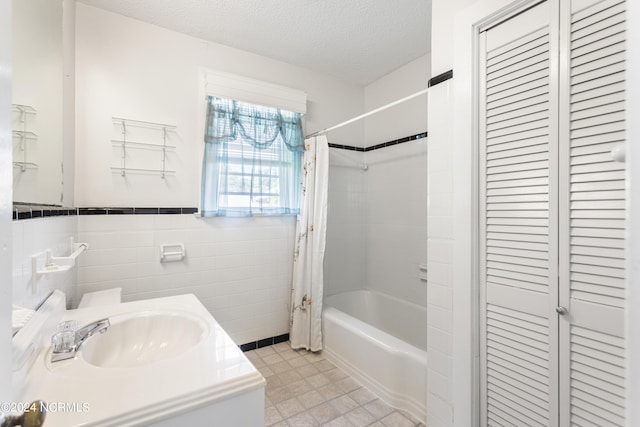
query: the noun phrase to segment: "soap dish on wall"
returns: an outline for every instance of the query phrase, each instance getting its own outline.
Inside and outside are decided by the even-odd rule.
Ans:
[[[70,255],[61,257],[52,255],[52,250],[48,249],[32,256],[32,291],[36,293],[36,279],[40,276],[51,274],[62,273],[69,271],[73,267],[75,266],[76,258],[83,252],[88,249],[88,243],[74,243],[70,239],[70,246],[73,251]]]

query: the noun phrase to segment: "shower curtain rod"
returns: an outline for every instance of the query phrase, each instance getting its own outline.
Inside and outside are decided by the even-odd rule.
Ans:
[[[328,133],[328,132],[339,128],[357,121],[367,117],[414,98],[427,93],[429,88],[427,88],[405,97],[382,106],[358,116],[340,123],[331,127],[315,132],[305,136],[305,139],[308,138]]]

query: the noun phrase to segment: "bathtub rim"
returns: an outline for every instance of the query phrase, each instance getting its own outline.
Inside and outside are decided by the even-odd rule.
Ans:
[[[330,301],[332,298],[336,298],[342,295],[350,295],[358,293],[371,294],[375,294],[380,295],[384,297],[410,306],[413,308],[420,310],[427,310],[427,307],[414,302],[403,299],[396,296],[391,295],[378,290],[372,289],[359,289],[342,292],[324,296],[323,308],[327,306],[335,308],[337,307],[330,305]]]
[[[427,307],[421,305],[395,296],[390,295],[380,291],[371,289],[358,289],[325,296],[325,299],[323,303],[323,312],[329,308],[333,308],[340,312],[345,314],[354,319],[359,321],[363,324],[371,327],[386,334],[390,337],[410,346],[426,353],[428,344],[427,342],[424,343],[425,347],[424,348],[417,346],[398,338],[391,333],[375,326],[349,313],[342,310],[334,305],[331,305],[331,298],[336,299],[342,295],[347,295],[351,296],[356,294],[373,295],[392,300],[398,303],[407,305],[413,309],[416,310],[425,312],[425,323],[424,325],[426,334]]]
[[[425,384],[428,364],[428,356],[426,351],[412,345],[347,313],[333,306],[325,306],[323,310],[323,330],[325,322],[325,315],[329,316],[341,326],[352,332],[360,335],[364,332],[371,341],[376,345],[384,347],[389,353],[410,358],[424,366]],[[422,423],[426,423],[426,400],[421,402],[406,395],[393,391],[338,354],[324,344],[323,352],[326,358],[372,392],[378,397],[395,408],[408,412]],[[381,335],[385,340],[380,339]]]

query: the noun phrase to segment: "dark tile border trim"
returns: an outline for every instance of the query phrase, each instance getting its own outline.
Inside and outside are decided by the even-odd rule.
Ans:
[[[81,215],[156,215],[189,214],[198,213],[198,208],[192,207],[184,207],[186,208],[176,207],[167,208],[159,207],[109,207],[105,208],[88,207],[84,208],[78,208],[78,214]]]
[[[331,148],[345,149],[346,150],[361,152],[367,152],[403,143],[413,141],[427,137],[429,133],[425,132],[420,133],[402,138],[378,144],[373,146],[365,147],[360,147],[329,143],[328,146]]]
[[[177,214],[193,214],[198,212],[198,208],[192,207],[186,207],[182,208],[178,207],[166,208],[159,207],[147,208],[119,207],[110,207],[106,208],[91,207],[75,208],[50,205],[44,205],[20,203],[14,203],[13,208],[13,219],[18,220],[56,216],[97,215],[154,215]]]
[[[264,347],[269,346],[283,342],[289,341],[289,333],[277,336],[263,339],[256,341],[239,345],[240,350],[244,352],[258,349]]]
[[[338,144],[328,143],[329,148],[335,148],[348,150],[353,151],[363,152],[365,151],[365,147],[361,147],[353,146]]]
[[[77,215],[77,209],[73,208],[56,205],[36,204],[32,204],[17,202],[13,204],[12,216],[13,220],[18,220],[35,218],[59,216],[72,216]]]
[[[436,85],[445,81],[453,78],[453,70],[450,70],[432,78],[428,81],[428,87],[431,87]]]

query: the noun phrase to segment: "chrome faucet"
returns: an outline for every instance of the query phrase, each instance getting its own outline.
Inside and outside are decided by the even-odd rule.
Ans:
[[[92,336],[98,333],[103,333],[111,326],[108,317],[89,324],[79,329],[74,332],[69,330],[60,332],[53,335],[52,340],[53,351],[51,361],[54,362],[74,358],[76,354],[84,342]]]

